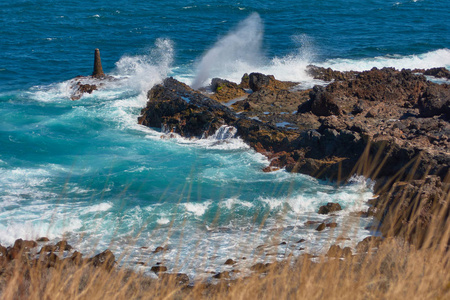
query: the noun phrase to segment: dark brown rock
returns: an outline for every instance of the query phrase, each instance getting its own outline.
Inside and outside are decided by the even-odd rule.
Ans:
[[[327,222],[326,227],[331,228],[335,228],[339,225],[337,223],[331,222],[333,223],[328,223]]]
[[[432,68],[424,71],[423,74],[433,76],[437,78],[445,78],[450,79],[450,71],[443,67],[439,67],[441,68]]]
[[[77,251],[76,251],[70,256],[72,257],[68,258],[71,262],[72,263],[76,265],[81,265],[83,262],[83,257],[82,259],[83,254]]]
[[[381,237],[370,236],[368,237],[367,237],[357,244],[356,249],[359,253],[367,252],[373,248],[377,247],[381,244],[383,240]]]
[[[8,248],[8,255],[9,259],[18,259],[22,257],[25,253],[30,251],[33,248],[37,246],[37,244],[35,241],[27,240],[17,239],[14,244],[12,248]]]
[[[250,88],[249,83],[249,76],[246,72],[242,77],[240,82],[239,87],[243,89],[248,89]]]
[[[41,237],[36,240],[38,242],[47,242],[50,240],[46,237]]]
[[[326,226],[325,223],[321,223],[316,229],[316,231],[320,231],[318,232],[325,230]]]
[[[249,268],[251,269],[249,270],[255,271],[253,272],[264,273],[266,272],[270,269],[271,265],[270,263],[257,263]]]
[[[154,251],[151,252],[155,254],[160,252],[167,251],[169,250],[169,246],[165,245],[167,246],[162,246],[164,247],[160,246],[156,247]]]
[[[328,258],[329,257],[340,258],[345,257],[352,256],[352,253],[351,248],[347,247],[346,246],[343,250],[339,245],[332,245],[329,249],[327,253]]]
[[[220,279],[229,279],[231,278],[230,273],[231,272],[225,271],[218,273],[213,276],[213,278]]]
[[[291,87],[296,85],[296,83],[290,82],[284,82],[274,79],[276,78],[272,75],[266,75],[259,73],[251,73],[249,76],[249,86],[252,90],[254,92],[260,91],[261,89],[266,88],[270,90],[274,90],[287,89]]]
[[[330,202],[325,205],[320,207],[318,213],[321,214],[329,214],[329,213],[338,211],[342,210],[342,209],[339,203],[330,203]]]
[[[240,97],[247,96],[247,93],[239,86],[235,83],[227,80],[217,78],[213,78],[211,82],[211,87],[214,92],[214,94],[211,98],[220,102],[225,102]]]
[[[73,248],[67,241],[63,240],[64,241],[59,241],[55,246],[55,250],[53,251],[59,251],[57,252],[64,251],[69,251],[73,249]]]
[[[167,267],[160,265],[155,265],[157,266],[152,266],[151,271],[153,271],[155,273],[165,272],[167,271]]]
[[[313,77],[314,79],[318,79],[326,81],[334,81],[332,80],[340,81],[352,79],[356,76],[355,73],[357,72],[342,72],[333,70],[330,68],[326,68],[318,67],[313,65],[309,65],[308,67],[307,65],[307,73]]]
[[[95,267],[99,267],[103,268],[108,271],[112,270],[115,264],[115,257],[113,253],[109,250],[105,250],[105,251],[93,257],[88,259],[88,263],[90,263]]]
[[[1,244],[0,246],[0,266],[4,263],[5,263],[9,260],[8,257],[8,252],[7,248],[2,246]]]
[[[103,71],[101,62],[100,53],[99,49],[95,49],[94,60],[94,69],[92,75],[94,77],[100,78],[105,76],[104,72]]]
[[[233,265],[237,263],[232,259],[227,259],[224,264],[227,265]]]
[[[159,273],[159,278],[164,282],[170,283],[168,282],[174,282],[179,286],[186,286],[189,284],[190,280],[187,274],[181,273],[173,274],[161,273],[160,275]]]
[[[446,86],[446,89],[441,86],[434,85],[427,88],[420,99],[418,105],[420,112],[421,117],[430,117],[442,115],[450,116],[450,86]]]

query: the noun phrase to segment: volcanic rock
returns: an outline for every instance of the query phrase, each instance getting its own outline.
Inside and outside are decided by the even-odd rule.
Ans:
[[[214,95],[211,96],[211,98],[220,102],[225,102],[243,96],[247,96],[247,93],[239,86],[235,83],[227,80],[217,78],[213,78],[211,82],[211,88],[214,92]]]
[[[439,68],[432,68],[424,71],[423,74],[433,76],[437,78],[443,78],[450,79],[450,71],[445,68],[441,67]]]
[[[237,263],[232,259],[227,259],[224,264],[227,265],[233,265]]]
[[[93,257],[88,259],[88,263],[90,263],[95,267],[99,267],[103,268],[108,271],[110,271],[113,269],[115,262],[115,257],[113,253],[109,250],[105,250],[105,251]]]
[[[160,273],[162,274],[158,274],[159,278],[164,282],[174,282],[179,286],[187,286],[189,283],[190,281],[189,276],[183,273],[170,274],[164,273]]]
[[[296,83],[290,82],[285,82],[274,79],[276,78],[272,75],[266,75],[259,73],[251,73],[249,76],[249,87],[253,90],[251,91],[256,92],[262,89],[262,88],[266,88],[270,90],[276,90],[287,89],[296,85]]]
[[[151,272],[152,271],[155,273],[166,272],[168,270],[167,267],[160,265],[155,265],[157,266],[152,266],[151,268]]]
[[[320,231],[318,232],[325,230],[326,226],[326,224],[325,223],[321,223],[316,229],[316,231]]]
[[[320,207],[318,213],[321,214],[328,214],[328,213],[342,210],[342,209],[339,203],[332,203],[330,202]]]

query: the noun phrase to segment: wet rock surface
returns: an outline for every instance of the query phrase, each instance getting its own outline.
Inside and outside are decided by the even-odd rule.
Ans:
[[[248,74],[248,85],[254,92],[230,106],[226,106],[171,78],[152,88],[148,93],[147,107],[142,110],[139,123],[146,126],[162,128],[165,133],[173,132],[182,136],[199,138],[211,136],[224,125],[236,127],[238,135],[254,149],[268,157],[272,163],[264,171],[273,171],[284,167],[287,171],[307,174],[317,178],[344,181],[356,173],[385,183],[385,187],[377,186],[375,193],[386,193],[392,184],[391,178],[417,180],[430,174],[444,180],[450,166],[450,126],[449,121],[450,85],[430,82],[424,75],[408,70],[397,70],[390,68],[378,69],[362,72],[340,72],[311,66],[307,71],[318,79],[334,81],[325,86],[317,86],[309,90],[292,89],[293,83],[280,82],[272,76],[256,73]],[[215,80],[216,86],[225,85],[240,89],[246,84],[246,75],[239,86],[222,80]],[[440,74],[440,70],[425,70],[421,73]],[[367,166],[367,162],[372,162],[372,166]]]

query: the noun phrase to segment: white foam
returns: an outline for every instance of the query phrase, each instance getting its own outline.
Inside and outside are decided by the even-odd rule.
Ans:
[[[162,81],[167,75],[170,69],[173,59],[174,52],[173,43],[170,39],[157,39],[155,42],[155,47],[148,50],[146,54],[134,56],[123,56],[116,64],[116,74],[121,76],[127,78],[127,85],[137,91],[145,93],[156,84]]]
[[[245,207],[246,208],[250,208],[254,207],[254,204],[250,202],[240,200],[237,198],[230,198],[223,201],[221,201],[220,205],[228,209],[229,210],[235,209],[239,206]]]
[[[162,217],[158,219],[157,220],[156,222],[160,225],[166,225],[170,223],[170,219],[163,217]]]
[[[183,203],[182,205],[188,212],[192,213],[198,217],[202,216],[204,215],[206,211],[212,203],[211,201],[204,201],[206,202],[198,203],[193,203],[191,202],[187,203]]]
[[[393,67],[400,70],[405,68],[414,69],[427,69],[437,67],[443,67],[450,68],[450,49],[444,48],[446,49],[440,49],[422,54],[404,56],[398,55],[389,55],[371,58],[359,59],[356,60],[352,59],[334,59],[328,60],[322,63],[317,63],[318,66],[325,67],[329,67],[335,70],[342,71],[363,71],[372,69],[374,67],[378,68],[389,67]]]
[[[112,203],[110,202],[105,202],[103,203],[102,203],[90,206],[81,213],[85,214],[95,212],[102,212],[107,211],[113,207]]]

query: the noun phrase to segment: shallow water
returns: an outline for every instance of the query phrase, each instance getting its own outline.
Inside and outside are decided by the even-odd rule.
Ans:
[[[163,260],[171,271],[176,266],[193,277],[207,270],[216,271],[226,269],[223,264],[227,258],[248,257],[238,263],[245,266],[259,260],[281,259],[290,253],[321,252],[340,234],[352,239],[345,243],[351,246],[371,232],[364,229],[370,221],[352,217],[351,213],[367,208],[365,203],[372,195],[372,182],[359,178],[345,186],[338,187],[300,174],[290,174],[284,171],[265,173],[261,171],[268,163],[267,159],[253,151],[238,138],[191,140],[181,138],[161,139],[161,130],[137,125],[137,118],[146,101],[146,91],[168,75],[197,86],[206,85],[213,76],[238,81],[245,72],[257,71],[275,75],[278,79],[298,81],[306,88],[316,83],[305,72],[305,67],[311,63],[340,70],[365,70],[374,67],[419,68],[450,67],[448,1],[319,1],[277,1],[277,5],[264,1],[165,1],[141,3],[137,1],[98,1],[85,2],[22,1],[0,4],[2,26],[0,30],[0,223],[0,243],[9,245],[18,237],[33,239],[43,235],[55,240],[65,237],[79,250],[97,252],[110,247],[116,255],[127,254],[121,261],[127,265],[142,260],[150,265]],[[92,71],[92,57],[94,48],[101,48],[104,71],[118,79],[78,101],[70,101],[70,79],[80,74],[87,75]],[[345,209],[332,218],[316,214],[319,205],[338,201]],[[317,233],[314,225],[306,226],[305,221],[338,221],[337,230]],[[150,254],[156,247],[168,245],[169,252]],[[307,239],[303,245],[295,243],[302,238]]]

